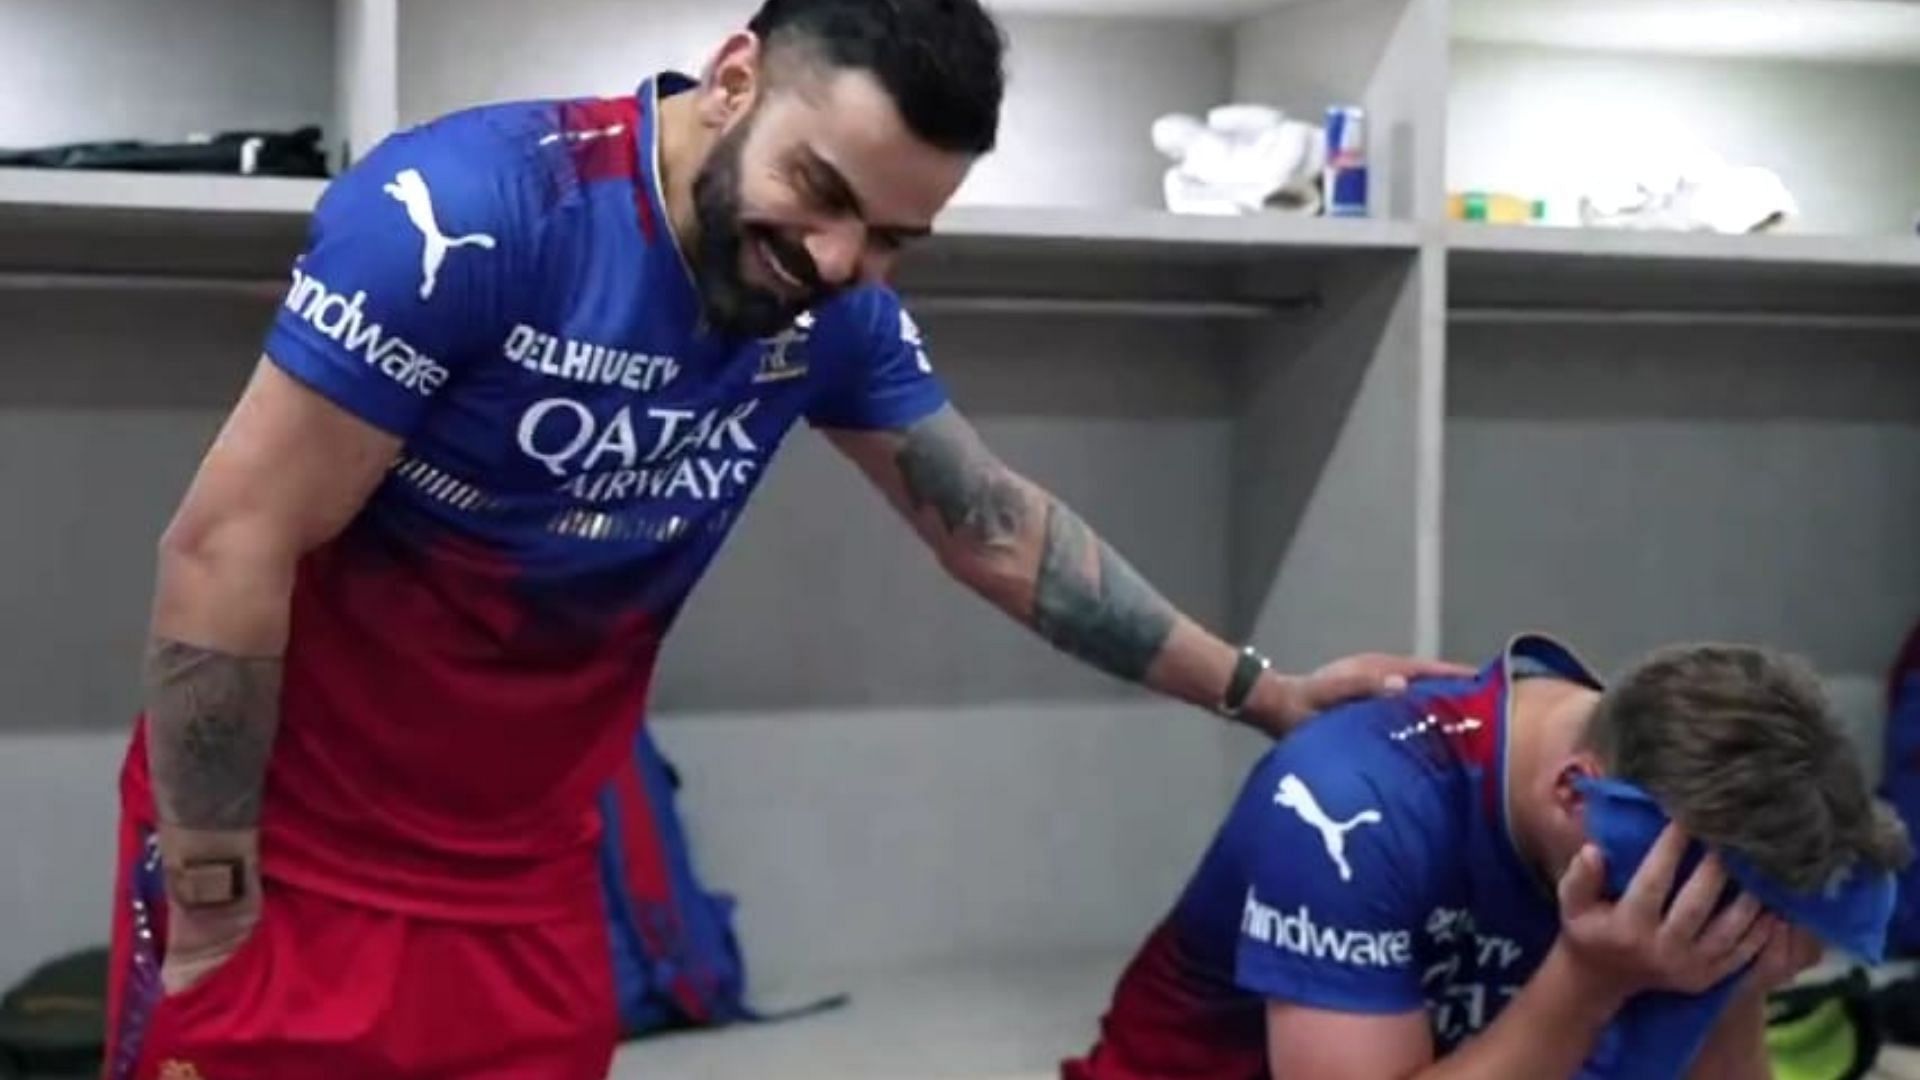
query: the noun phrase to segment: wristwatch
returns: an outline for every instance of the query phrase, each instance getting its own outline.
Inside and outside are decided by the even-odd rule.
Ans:
[[[1271,662],[1249,644],[1239,650],[1235,666],[1224,694],[1217,708],[1222,715],[1229,718],[1240,717],[1260,677],[1272,667]]]
[[[192,859],[166,865],[164,877],[167,894],[174,904],[184,909],[210,909],[231,905],[246,897],[246,873],[245,860],[237,857]]]

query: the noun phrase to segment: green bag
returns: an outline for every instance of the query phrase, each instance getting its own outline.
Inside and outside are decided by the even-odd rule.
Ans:
[[[1782,990],[1769,997],[1765,1041],[1775,1080],[1860,1080],[1871,1071],[1883,1040],[1878,1014],[1866,973],[1856,968],[1840,979]]]
[[[62,956],[41,965],[0,999],[0,1080],[21,1078],[97,1076],[103,1066],[107,1020],[108,949],[99,946]]]

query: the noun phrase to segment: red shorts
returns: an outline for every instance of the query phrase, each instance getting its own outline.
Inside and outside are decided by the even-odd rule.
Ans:
[[[467,925],[382,912],[269,880],[266,885],[260,924],[234,955],[202,980],[173,995],[160,994],[158,972],[165,940],[160,873],[147,809],[123,806],[112,946],[107,1080],[605,1080],[618,1036],[612,970],[603,919],[521,926]]]

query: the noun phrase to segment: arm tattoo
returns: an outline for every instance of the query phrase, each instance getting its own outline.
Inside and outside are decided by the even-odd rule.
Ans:
[[[1004,549],[1017,542],[1031,510],[1028,494],[956,413],[943,411],[907,430],[905,440],[895,457],[914,510],[934,506],[949,534],[958,535],[984,550]]]
[[[149,747],[159,817],[166,823],[192,829],[229,830],[257,828],[267,764],[280,709],[281,661],[276,658],[241,658],[156,637],[150,644],[147,660]]]
[[[1067,507],[1055,500],[1049,504],[1043,554],[1036,585],[1034,624],[1040,634],[1060,649],[1121,678],[1135,682],[1142,681],[1170,635],[1175,622],[1173,608],[1119,554],[1101,540]]]

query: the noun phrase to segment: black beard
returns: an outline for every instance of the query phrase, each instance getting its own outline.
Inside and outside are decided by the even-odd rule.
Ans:
[[[740,124],[720,139],[695,179],[693,192],[699,240],[691,263],[706,327],[723,336],[760,338],[774,335],[790,326],[800,314],[815,304],[826,293],[807,253],[775,230],[741,222],[740,178],[742,150],[751,121]],[[744,271],[748,245],[764,241],[776,251],[785,267],[807,284],[807,298],[796,302],[746,281]]]

